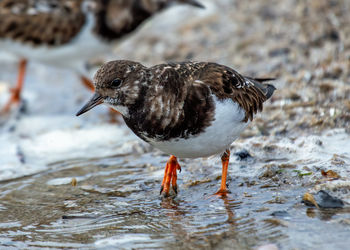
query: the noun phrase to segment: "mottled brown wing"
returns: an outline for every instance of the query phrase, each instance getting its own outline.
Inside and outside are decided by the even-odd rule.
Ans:
[[[215,95],[220,99],[230,98],[241,106],[246,111],[246,115],[243,121],[246,122],[253,119],[253,117],[258,111],[262,111],[263,103],[271,96],[270,92],[274,90],[274,86],[264,84],[252,78],[248,78],[241,75],[231,68],[213,63],[208,63],[200,69],[201,73],[199,76],[199,80],[207,84]]]
[[[31,44],[35,46],[40,44],[44,44],[50,46],[62,45],[73,39],[79,32],[85,21],[85,16],[81,9],[82,0],[2,0],[0,3],[0,38],[14,40],[19,42]]]

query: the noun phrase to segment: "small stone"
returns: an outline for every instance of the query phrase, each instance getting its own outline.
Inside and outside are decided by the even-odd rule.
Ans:
[[[323,142],[319,139],[318,138],[315,142],[316,145],[321,146],[323,145]]]
[[[264,166],[263,166],[261,174],[260,173],[258,179],[267,178],[271,178],[279,173],[280,173],[280,169],[277,165],[273,164],[268,164]]]
[[[340,177],[340,175],[335,172],[336,171],[330,170],[326,171],[322,170],[321,171],[322,176],[332,179],[339,179]]]
[[[239,161],[250,159],[248,158],[253,158],[250,154],[246,149],[242,149],[244,150],[239,151],[233,154],[236,156],[237,156],[237,160],[241,160]]]
[[[289,213],[286,211],[275,211],[270,214],[270,215],[275,217],[282,218],[290,217]]]
[[[71,185],[75,187],[76,185],[77,187],[77,179],[73,177],[71,181]]]
[[[345,161],[341,159],[341,156],[336,154],[335,153],[331,159],[331,163],[334,165],[340,166],[338,165],[344,165],[345,163]]]
[[[319,208],[319,207],[313,195],[309,193],[305,193],[302,199],[302,201],[305,205],[310,206],[314,206],[318,208]]]
[[[273,49],[269,51],[269,56],[272,57],[280,56],[289,54],[290,53],[290,49],[287,47],[283,47],[285,48],[279,48]]]
[[[330,195],[325,191],[324,190],[320,190],[314,197],[320,208],[341,208],[344,206],[344,202],[338,198]]]
[[[290,93],[288,98],[292,100],[292,101],[296,101],[301,100],[301,97],[298,93],[292,92]]]
[[[323,83],[319,85],[320,91],[323,93],[327,93],[333,90],[334,88],[334,86],[329,83]]]
[[[325,191],[324,190],[320,190],[316,195],[313,195],[309,193],[306,193],[303,197],[303,202],[308,206],[315,206],[318,208],[341,208],[344,206],[344,202],[338,198],[330,195]]]

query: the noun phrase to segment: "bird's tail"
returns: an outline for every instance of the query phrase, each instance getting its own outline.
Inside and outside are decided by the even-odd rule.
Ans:
[[[247,78],[258,88],[263,92],[266,98],[266,100],[270,98],[273,94],[276,89],[274,85],[266,83],[263,82],[272,81],[277,80],[274,78],[255,78],[245,77]]]
[[[200,8],[205,8],[205,6],[198,1],[196,0],[176,0],[174,1],[182,4],[187,4]]]

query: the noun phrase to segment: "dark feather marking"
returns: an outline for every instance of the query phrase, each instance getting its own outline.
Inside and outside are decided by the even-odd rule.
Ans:
[[[34,45],[42,44],[51,45],[63,45],[69,42],[78,35],[86,21],[86,13],[83,12],[82,5],[83,0],[47,0],[43,1],[35,0],[0,0],[0,38],[7,38]],[[191,4],[194,6],[201,7],[201,5],[195,1],[185,0],[167,0],[163,1],[143,0],[93,0],[95,6],[89,9],[90,13],[95,16],[96,23],[92,31],[98,36],[108,41],[116,40],[132,32],[150,17],[175,2],[182,4]],[[28,11],[36,8],[40,4],[46,4],[51,11],[49,12],[40,12],[33,14],[29,14]],[[129,11],[129,16],[123,14]]]
[[[36,46],[40,44],[54,45],[60,45],[65,44],[72,40],[79,32],[85,21],[85,16],[79,7],[82,0],[78,0],[74,3],[78,8],[71,8],[66,5],[69,1],[70,4],[73,1],[61,0],[49,0],[48,7],[55,7],[55,11],[51,12],[39,12],[35,14],[28,14],[27,11],[31,8],[35,8],[36,1],[24,0],[2,0],[0,3],[0,38],[6,38],[15,40],[19,42],[28,43]],[[12,12],[13,8],[17,10],[15,13]],[[52,26],[56,27],[54,31],[52,30]]]
[[[225,66],[212,63],[179,63],[163,64],[148,68],[132,61],[114,61],[106,64],[98,71],[95,77],[96,89],[102,96],[115,96],[119,105],[127,107],[129,111],[128,115],[124,117],[126,123],[138,136],[147,141],[151,138],[158,140],[166,140],[180,138],[187,138],[204,131],[214,121],[215,109],[213,94],[220,100],[231,99],[240,105],[245,112],[245,116],[242,122],[246,122],[253,119],[254,114],[262,110],[264,102],[272,95],[274,87],[268,84],[264,84],[253,79],[244,77],[232,69]],[[111,80],[117,77],[124,80],[119,90],[111,90]],[[135,66],[135,71],[130,70],[131,66]]]
[[[234,70],[225,66],[214,63],[208,63],[204,69],[205,73],[205,77],[203,81],[209,85],[212,90],[217,96],[220,99],[230,98],[234,101],[238,103],[245,111],[246,115],[243,121],[246,122],[253,119],[253,117],[258,111],[262,111],[263,106],[263,102],[267,100],[271,96],[266,96],[267,87],[268,85],[260,83],[252,78],[248,78],[241,75]],[[246,81],[248,81],[252,84],[247,85]]]
[[[173,0],[159,1],[151,1],[127,0],[116,2],[112,2],[112,0],[101,0],[101,5],[98,9],[95,14],[96,21],[96,25],[93,31],[100,37],[109,41],[113,40],[118,39],[130,33],[135,30],[144,22],[150,17],[168,7],[171,2],[175,2]],[[117,15],[123,11],[128,11],[131,16],[125,16],[125,19],[120,19],[118,25],[113,27],[109,22],[108,18],[110,18],[107,11],[111,11],[112,8],[115,8],[117,12],[112,15]],[[113,5],[111,8],[111,3]]]

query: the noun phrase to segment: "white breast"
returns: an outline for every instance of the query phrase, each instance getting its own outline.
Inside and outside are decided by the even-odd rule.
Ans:
[[[206,128],[204,132],[187,139],[173,139],[169,141],[157,141],[149,139],[150,144],[168,154],[171,154],[181,158],[190,158],[205,157],[224,152],[240,134],[250,122],[242,122],[245,116],[244,110],[236,103],[230,99],[223,101],[219,101],[214,95],[213,97],[215,104],[215,119],[210,126]]]
[[[110,48],[108,44],[104,42],[93,34],[92,30],[94,26],[94,18],[90,12],[87,16],[87,21],[77,36],[68,43],[63,45],[55,46],[50,47],[46,45],[33,46],[8,39],[0,40],[0,49],[22,58],[25,58],[39,62],[66,68],[72,68],[83,74],[85,73],[84,63],[88,60],[104,53],[108,52]]]

